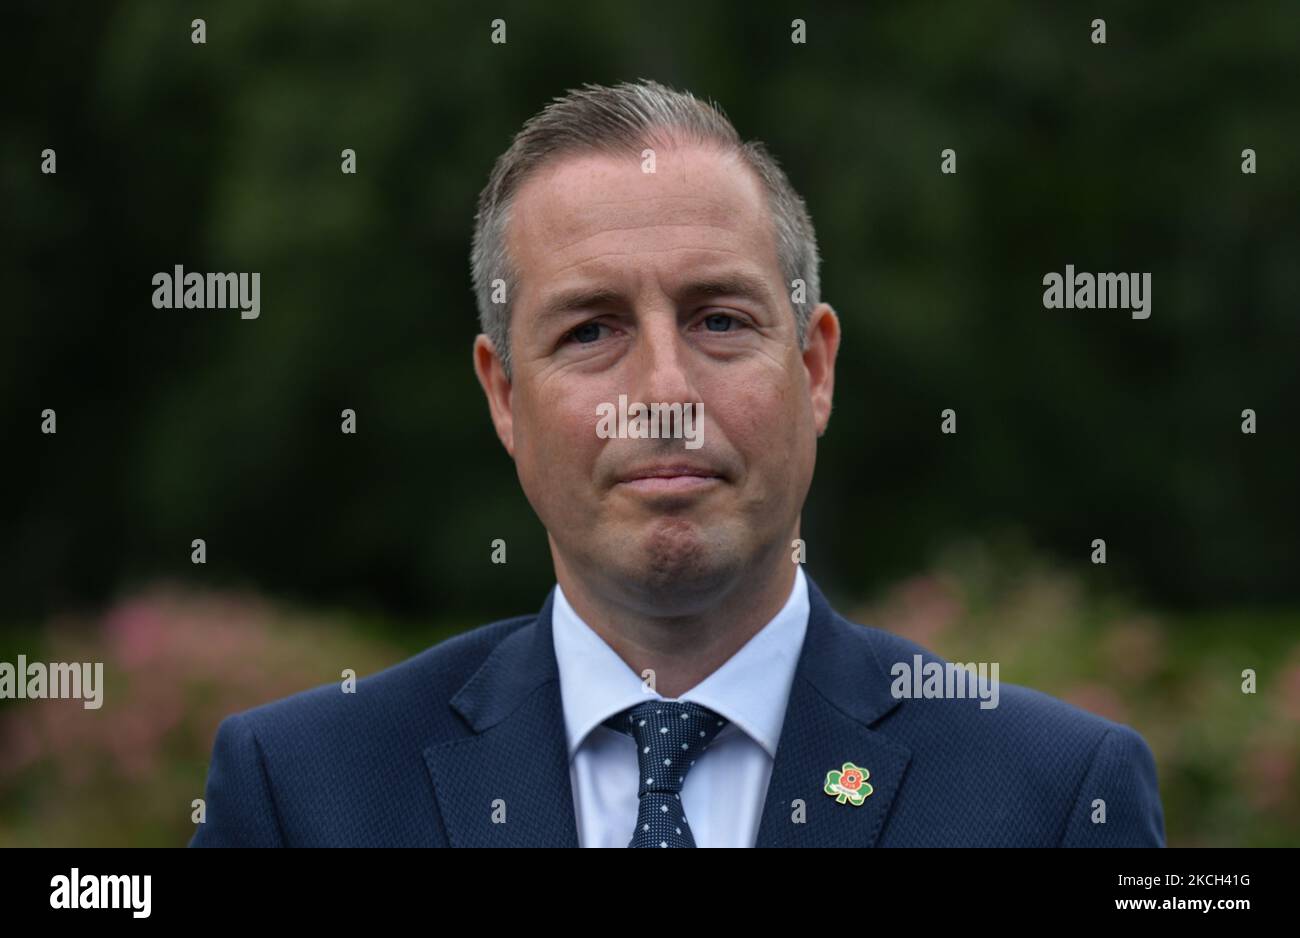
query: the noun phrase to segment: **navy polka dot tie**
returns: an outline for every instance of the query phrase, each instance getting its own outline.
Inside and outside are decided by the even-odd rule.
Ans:
[[[689,702],[654,700],[634,706],[604,721],[605,726],[631,735],[636,744],[640,770],[638,819],[628,847],[696,847],[695,841],[686,819],[680,796],[685,776],[698,757],[726,724],[726,720],[708,708]]]

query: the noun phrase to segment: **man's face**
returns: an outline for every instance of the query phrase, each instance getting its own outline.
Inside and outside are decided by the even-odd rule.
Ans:
[[[790,297],[778,263],[772,224],[761,182],[740,161],[710,149],[687,146],[656,151],[657,172],[646,174],[637,158],[579,154],[555,161],[529,178],[517,193],[506,242],[519,274],[511,326],[513,379],[508,382],[486,336],[476,342],[475,360],[500,438],[515,461],[524,492],[549,533],[557,566],[610,598],[660,612],[674,604],[684,614],[788,552],[814,468],[816,439],[829,418],[838,325],[825,303],[814,311],[809,351],[800,350]],[[702,446],[687,449],[684,439],[603,438],[597,433],[600,404],[618,406],[620,394],[631,402],[702,405]]]

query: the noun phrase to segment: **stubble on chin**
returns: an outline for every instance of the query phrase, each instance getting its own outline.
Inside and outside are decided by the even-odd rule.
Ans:
[[[665,600],[664,590],[681,599],[685,599],[698,592],[708,592],[715,584],[719,574],[716,545],[711,544],[706,530],[696,521],[680,517],[665,517],[653,520],[647,530],[638,533],[629,545],[628,558],[634,561],[636,568],[634,579],[645,594]]]

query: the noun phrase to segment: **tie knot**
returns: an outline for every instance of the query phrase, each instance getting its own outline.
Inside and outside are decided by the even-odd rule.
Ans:
[[[606,720],[604,725],[631,735],[635,742],[641,771],[639,794],[651,791],[680,793],[685,776],[697,758],[728,722],[709,708],[689,702],[654,700],[634,706]]]

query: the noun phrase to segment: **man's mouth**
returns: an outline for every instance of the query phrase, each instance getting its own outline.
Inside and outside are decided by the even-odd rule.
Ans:
[[[712,487],[725,481],[721,472],[702,466],[682,463],[643,466],[623,474],[618,484],[642,493],[685,493]]]

